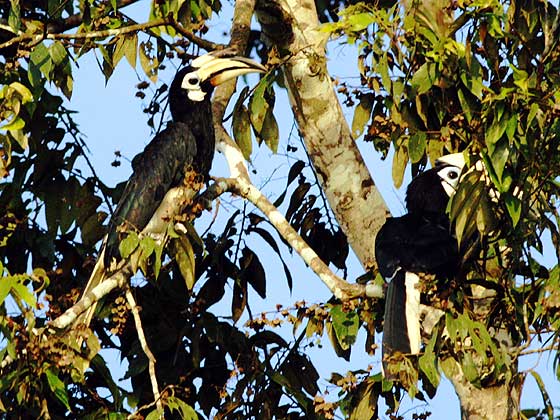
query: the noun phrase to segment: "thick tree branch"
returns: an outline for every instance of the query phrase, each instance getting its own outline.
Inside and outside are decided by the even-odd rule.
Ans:
[[[373,284],[364,285],[349,283],[334,274],[315,252],[299,235],[280,212],[273,205],[259,189],[242,176],[235,178],[219,178],[211,188],[211,194],[217,196],[227,191],[232,192],[246,199],[256,206],[268,219],[278,232],[302,258],[319,277],[334,295],[341,300],[347,300],[359,297],[374,297],[378,298],[383,296],[382,288]]]
[[[314,0],[262,0],[258,3],[257,16],[270,45],[275,46],[286,63],[282,68],[293,111],[324,192],[350,244],[365,268],[373,268],[375,264],[373,246],[376,234],[384,222],[389,212],[368,171],[347,124],[327,70],[325,49],[326,35],[318,30],[319,25]]]
[[[122,288],[127,284],[128,280],[132,275],[131,266],[128,264],[114,273],[111,277],[104,279],[101,283],[86,294],[75,304],[54,320],[50,322],[49,327],[53,327],[59,329],[64,329],[71,325],[77,318],[94,304],[113,290],[117,288]]]
[[[363,285],[350,283],[335,275],[316,253],[301,237],[278,210],[251,181],[249,175],[242,152],[221,126],[221,140],[216,147],[225,157],[229,167],[231,178],[221,178],[216,180],[216,184],[210,187],[210,191],[205,194],[207,198],[213,199],[226,191],[232,192],[246,199],[262,211],[278,232],[303,259],[336,297],[342,300],[346,300],[358,297],[382,297],[384,293],[381,287],[373,284]]]

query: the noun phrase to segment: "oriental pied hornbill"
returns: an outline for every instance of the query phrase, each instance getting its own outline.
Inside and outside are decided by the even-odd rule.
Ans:
[[[260,64],[244,57],[233,56],[226,51],[205,54],[197,58],[177,73],[169,89],[169,105],[173,121],[168,124],[167,128],[155,136],[142,152],[132,160],[133,173],[126,185],[117,207],[110,221],[107,234],[100,255],[84,291],[83,297],[113,272],[120,259],[119,241],[123,239],[123,232],[135,231],[150,234],[164,233],[167,225],[175,215],[170,213],[170,209],[178,207],[168,205],[178,199],[184,199],[184,189],[178,188],[184,181],[187,168],[191,168],[206,181],[213,158],[215,144],[214,129],[210,99],[214,87],[237,76],[253,72],[266,72],[266,68]],[[79,317],[78,321],[89,325],[95,309],[95,304]]]
[[[434,167],[420,174],[413,179],[407,188],[406,199],[407,214],[402,217],[388,218],[376,237],[375,252],[380,274],[389,282],[386,295],[382,347],[384,366],[390,356],[398,352],[405,354],[419,354],[421,344],[420,323],[420,305],[419,274],[433,274],[440,282],[454,277],[458,268],[459,256],[457,240],[450,231],[450,223],[446,210],[449,199],[455,192],[465,162],[462,154],[451,154],[438,159]]]

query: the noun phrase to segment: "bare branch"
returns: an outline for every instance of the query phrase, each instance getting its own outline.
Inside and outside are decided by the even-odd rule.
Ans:
[[[124,267],[117,271],[110,277],[106,279],[82,297],[78,302],[68,309],[61,315],[52,321],[50,323],[49,327],[53,327],[59,329],[63,329],[69,326],[83,313],[102,298],[115,289],[124,287],[127,283],[128,280],[132,275],[130,264],[124,265]]]
[[[347,300],[359,297],[383,297],[383,289],[376,285],[370,284],[365,285],[348,283],[343,279],[335,275],[316,253],[301,237],[288,222],[285,218],[262,193],[262,192],[247,180],[243,178],[219,178],[209,190],[216,196],[228,191],[232,192],[248,200],[264,213],[278,232],[303,259],[336,297],[342,300]]]
[[[143,329],[141,320],[139,310],[133,295],[129,287],[127,287],[126,294],[126,298],[132,312],[139,341],[148,361],[149,374],[154,398],[158,412],[163,413],[163,407],[157,381],[155,368],[156,360],[148,345]]]
[[[191,32],[184,28],[171,17],[167,17],[144,23],[130,25],[119,28],[77,33],[49,33],[36,35],[32,35],[24,33],[7,41],[0,45],[0,50],[20,42],[29,42],[29,46],[35,45],[46,39],[51,40],[66,40],[87,39],[106,38],[112,36],[119,36],[134,32],[143,31],[156,27],[163,26],[171,26],[192,42],[209,51],[223,48],[223,45],[204,40],[196,36]]]

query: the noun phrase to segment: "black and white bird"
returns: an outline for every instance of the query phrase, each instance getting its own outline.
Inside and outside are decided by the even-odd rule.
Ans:
[[[457,240],[450,231],[450,222],[446,210],[450,198],[456,190],[465,162],[462,154],[445,155],[437,161],[434,167],[416,176],[408,186],[406,194],[406,204],[407,212],[404,216],[387,219],[376,238],[375,251],[379,272],[388,283],[385,306],[382,346],[384,366],[389,357],[399,352],[403,354],[419,354],[421,345],[419,273],[435,275],[440,282],[454,277],[458,268],[459,256]]]
[[[169,103],[172,120],[163,131],[156,135],[141,153],[132,160],[133,173],[128,181],[115,211],[110,220],[107,234],[99,257],[82,296],[86,296],[90,291],[110,275],[121,259],[119,251],[119,243],[131,231],[140,232],[144,234],[156,235],[164,233],[168,223],[174,219],[177,200],[189,200],[183,186],[187,169],[195,171],[203,180],[207,180],[214,153],[215,144],[214,129],[210,98],[215,86],[238,76],[253,72],[266,73],[266,68],[260,64],[244,57],[233,56],[226,51],[203,55],[193,60],[190,65],[178,71],[169,89]],[[89,325],[95,310],[95,304],[79,317],[79,322]]]

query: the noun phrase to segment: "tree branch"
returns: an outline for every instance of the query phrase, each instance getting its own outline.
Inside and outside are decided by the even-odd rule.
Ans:
[[[129,287],[127,287],[125,295],[132,312],[139,341],[144,352],[149,362],[148,366],[153,395],[157,410],[163,416],[163,407],[159,390],[155,368],[156,360],[148,345],[144,332],[140,316],[139,310],[133,295]]]
[[[262,0],[258,2],[257,16],[269,45],[275,46],[285,62],[282,69],[292,109],[323,190],[334,213],[352,248],[365,268],[375,268],[374,245],[375,236],[390,213],[375,185],[352,136],[333,86],[326,64],[325,44],[328,36],[320,30],[314,0]]]
[[[121,36],[129,33],[148,30],[155,27],[164,26],[171,26],[185,37],[202,48],[208,51],[219,49],[223,49],[224,45],[211,42],[198,37],[183,27],[176,21],[172,17],[158,19],[148,22],[130,25],[119,28],[94,31],[79,33],[50,33],[34,35],[24,33],[5,42],[0,45],[0,50],[21,42],[29,42],[30,47],[35,45],[46,39],[51,40],[68,40],[85,39],[106,38],[112,36]]]
[[[94,304],[113,290],[117,288],[123,288],[127,283],[132,274],[130,263],[129,263],[117,271],[110,277],[104,280],[89,292],[80,298],[78,302],[68,309],[61,315],[49,323],[49,327],[53,327],[59,329],[64,329],[71,325],[77,318]]]
[[[208,193],[216,197],[227,191],[234,193],[246,199],[256,206],[269,220],[279,233],[302,258],[307,265],[312,269],[335,296],[341,300],[347,300],[359,297],[379,298],[383,296],[383,288],[374,284],[361,285],[349,283],[334,274],[310,246],[306,243],[285,218],[262,193],[262,192],[249,181],[243,177],[236,178],[220,178],[209,188]]]

